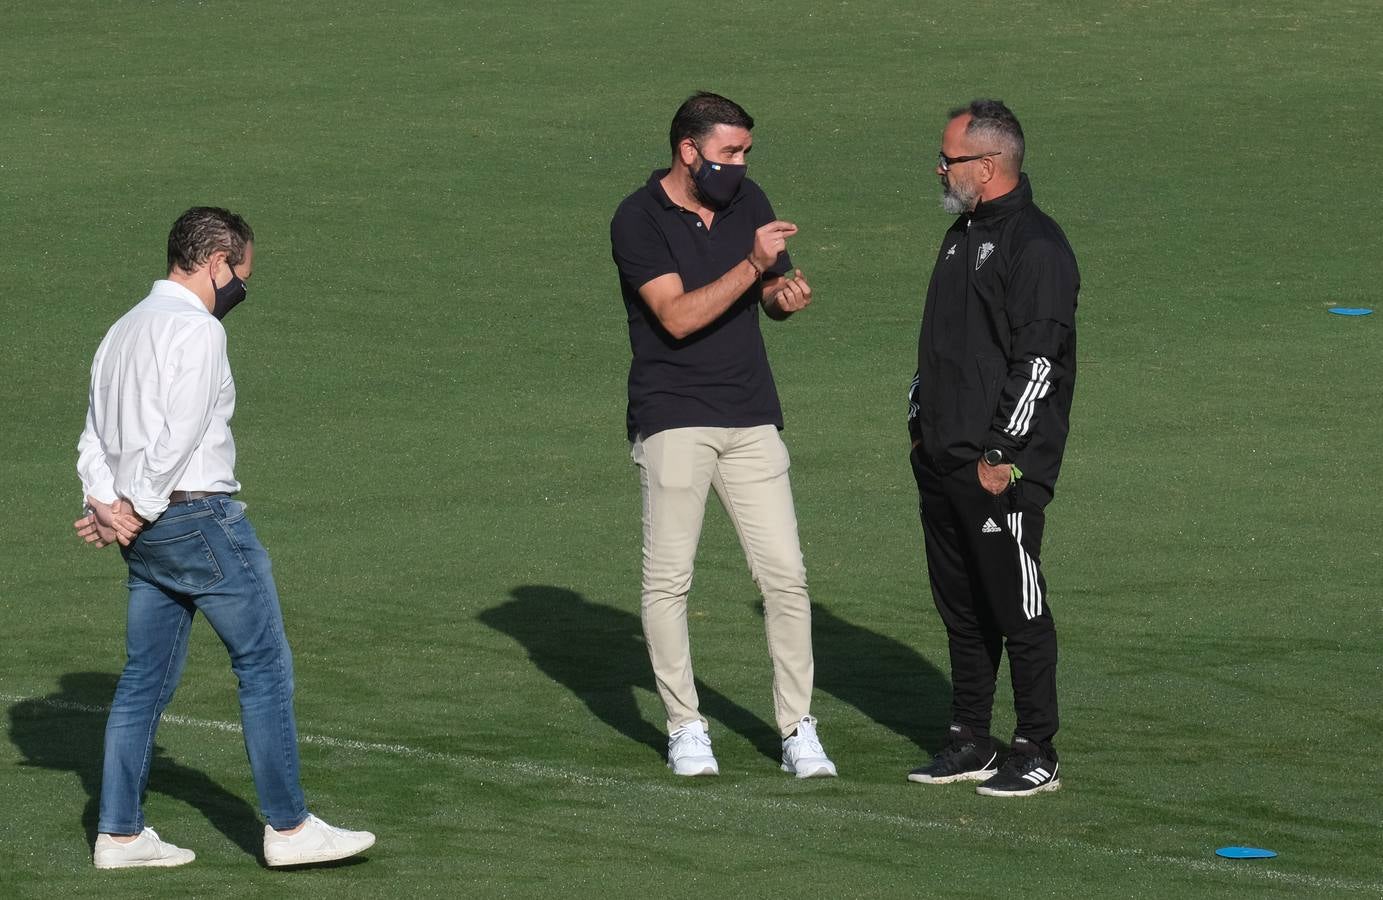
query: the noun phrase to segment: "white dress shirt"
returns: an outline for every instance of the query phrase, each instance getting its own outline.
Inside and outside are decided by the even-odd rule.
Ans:
[[[78,470],[85,494],[108,504],[125,497],[148,522],[157,519],[169,505],[169,494],[175,490],[235,493],[241,486],[234,476],[235,448],[229,425],[235,406],[235,389],[226,352],[226,337],[223,327],[194,292],[170,280],[158,280],[148,296],[112,325],[98,348],[93,361],[86,424],[78,445]]]

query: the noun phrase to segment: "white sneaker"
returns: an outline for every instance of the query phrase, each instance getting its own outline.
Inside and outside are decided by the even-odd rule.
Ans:
[[[171,867],[193,862],[196,853],[188,849],[181,848],[161,840],[153,829],[146,827],[134,841],[125,843],[116,842],[110,834],[99,834],[94,845],[93,862],[97,869],[114,869],[132,867]]]
[[[719,775],[718,765],[711,749],[711,741],[704,725],[699,720],[680,727],[669,736],[668,765],[675,775],[686,776]]]
[[[796,733],[782,741],[782,771],[795,774],[796,778],[828,777],[837,777],[837,771],[833,762],[827,757],[816,732],[816,718],[805,715],[798,723]]]
[[[281,833],[270,826],[265,825],[263,849],[266,865],[271,867],[303,865],[343,859],[364,851],[375,843],[375,835],[367,831],[350,831],[332,826],[310,814],[302,830],[290,835]]]

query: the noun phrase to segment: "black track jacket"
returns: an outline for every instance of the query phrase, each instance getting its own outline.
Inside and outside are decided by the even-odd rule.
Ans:
[[[1049,501],[1058,475],[1068,430],[1076,369],[1075,313],[1080,278],[1074,254],[1061,228],[1033,203],[1031,187],[1025,173],[1014,190],[957,219],[944,236],[928,290],[918,345],[918,368],[910,394],[908,425],[918,451],[941,474],[975,463],[986,449],[998,448],[1019,466],[1024,483],[1042,487]]]

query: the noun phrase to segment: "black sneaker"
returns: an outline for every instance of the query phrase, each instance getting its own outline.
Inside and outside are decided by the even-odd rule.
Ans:
[[[1060,786],[1056,753],[1049,746],[1045,749],[1025,738],[1015,737],[1011,751],[996,774],[977,787],[977,793],[988,796],[1001,797],[1024,797],[1043,792],[1059,790]]]
[[[996,773],[997,756],[988,740],[978,741],[965,726],[951,725],[947,743],[930,763],[909,773],[908,780],[928,784],[943,784],[966,780],[983,781]]]

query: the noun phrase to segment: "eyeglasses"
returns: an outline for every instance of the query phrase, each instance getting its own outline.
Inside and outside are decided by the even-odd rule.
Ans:
[[[994,156],[1002,155],[1002,151],[993,151],[975,155],[951,157],[946,156],[943,152],[939,153],[938,158],[938,166],[943,173],[948,171],[951,166],[957,164]]]

